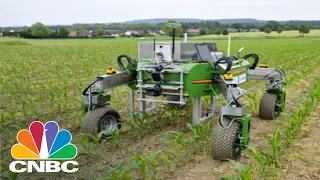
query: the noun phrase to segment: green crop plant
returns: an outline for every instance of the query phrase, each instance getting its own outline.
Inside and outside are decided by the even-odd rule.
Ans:
[[[104,179],[107,180],[132,180],[131,173],[133,170],[133,169],[125,165],[124,161],[121,161],[117,163],[116,167],[115,167],[111,169],[104,175]]]
[[[170,170],[172,162],[169,158],[166,152],[164,151],[163,150],[160,154],[160,158],[161,160],[165,165],[168,171],[169,170]]]
[[[12,172],[9,170],[9,166],[2,161],[0,161],[1,166],[0,177],[1,179],[8,180],[14,180],[18,179],[18,177],[19,173]]]
[[[147,155],[149,156],[146,157],[146,159],[148,162],[151,168],[152,172],[152,179],[156,179],[157,175],[157,162],[159,154],[162,153],[162,150],[157,150],[159,151],[153,151]]]
[[[90,158],[92,154],[92,149],[93,144],[95,144],[95,145],[99,145],[99,138],[91,135],[89,134],[82,134],[80,141],[80,144],[84,149]],[[93,143],[92,145],[92,141]]]
[[[94,169],[90,168],[88,178],[88,180],[95,180],[95,174]]]
[[[193,151],[194,153],[196,150],[198,140],[201,138],[201,134],[198,133],[197,129],[192,126],[192,125],[188,123],[187,126],[190,131],[191,129],[192,134],[193,135],[189,137],[188,140],[191,145],[192,143]],[[189,148],[186,149],[189,150]]]
[[[83,136],[81,140],[80,139],[80,143],[87,153],[90,153],[90,149],[91,151],[90,146],[89,137],[87,136]]]
[[[122,120],[123,124],[125,124],[129,126],[133,137],[137,136],[136,135],[136,124],[134,120],[128,119],[124,119]]]
[[[134,167],[138,167],[143,180],[146,180],[148,176],[147,166],[147,162],[146,158],[142,156],[137,154],[137,153],[130,151],[128,152],[134,157],[131,160],[131,162]]]
[[[121,140],[120,134],[120,130],[116,129],[118,130],[113,131],[111,134],[112,139],[115,144],[120,144]]]
[[[221,177],[221,180],[253,180],[252,172],[251,171],[252,167],[251,166],[247,167],[243,164],[239,162],[230,161],[234,164],[235,168],[236,166],[236,172],[240,175],[236,176],[235,175],[233,176],[225,176]]]
[[[207,122],[199,124],[200,125],[193,125],[189,123],[187,125],[187,129],[192,132],[192,135],[190,136],[189,137],[187,141],[188,141],[188,144],[192,145],[193,153],[197,151],[198,143],[200,140],[204,140],[207,141],[206,137],[207,137],[210,135],[212,127],[212,121],[207,121]],[[188,153],[190,149],[191,148],[187,148]],[[202,150],[204,146],[201,146]]]
[[[251,93],[247,95],[249,99],[249,105],[251,108],[251,112],[252,114],[256,114],[258,111],[259,104],[260,102],[260,98],[258,98],[258,93],[256,92],[252,93]]]
[[[275,168],[279,168],[280,166],[281,149],[281,136],[280,131],[278,128],[275,133],[270,137],[268,137],[268,142],[272,149],[269,156],[271,159],[273,165],[274,163]]]
[[[175,162],[178,164],[181,158],[181,154],[182,155],[180,150],[179,143],[183,148],[185,145],[183,133],[177,133],[174,139],[175,140],[170,141],[169,144],[173,151],[173,154],[175,158]]]
[[[247,150],[248,155],[252,157],[257,161],[257,165],[258,165],[256,169],[257,169],[259,175],[260,173],[261,177],[266,177],[266,172],[268,168],[271,164],[271,159],[265,151],[258,149],[254,147],[248,146],[248,152]]]
[[[0,61],[1,70],[0,81],[0,95],[0,121],[1,137],[6,137],[1,140],[1,152],[9,152],[10,147],[16,143],[16,134],[20,129],[28,128],[28,124],[34,120],[48,121],[53,120],[61,123],[61,128],[70,127],[70,131],[73,136],[73,143],[80,144],[82,138],[78,131],[78,122],[81,112],[81,92],[90,80],[101,74],[109,64],[117,68],[115,59],[117,55],[123,51],[134,57],[137,53],[136,48],[138,40],[132,39],[111,39],[109,40],[94,40],[90,41],[76,40],[25,40],[29,45],[24,46],[13,43],[9,46],[1,45],[0,52],[1,56]],[[300,79],[308,80],[304,77],[315,78],[309,73],[316,73],[319,63],[319,40],[310,38],[304,39],[289,39],[265,40],[261,39],[249,40],[244,39],[240,41],[234,39],[232,47],[238,47],[245,42],[247,49],[255,49],[261,56],[261,62],[266,61],[269,65],[283,68],[287,74],[287,84],[289,88],[302,86]],[[162,133],[159,129],[178,131],[179,128],[175,127],[176,118],[182,121],[190,120],[192,108],[189,103],[185,109],[170,112],[169,108],[164,108],[154,114],[146,121],[144,130],[138,127],[139,122],[129,121],[136,123],[133,127],[135,136],[128,141],[128,145],[136,147],[137,142],[144,144],[140,140],[145,137],[139,131],[144,134],[153,133],[149,136],[155,136]],[[305,108],[308,113],[301,112],[287,119],[281,134],[281,144],[288,141],[293,142],[305,120],[303,116],[311,114],[307,107],[311,109],[319,98],[315,97],[307,103]],[[208,136],[197,131],[193,138],[192,130],[183,132],[187,148],[183,149],[177,144],[182,160],[184,160],[187,149],[193,150],[193,141],[198,149],[204,149]],[[168,171],[174,172],[175,162],[169,142],[164,147],[165,151],[158,155]],[[126,88],[115,91],[116,95],[112,100],[112,104],[121,109],[123,114],[128,114],[129,110],[126,109],[128,102],[126,96]],[[134,179],[130,174],[135,167],[130,164],[122,166],[111,175],[101,179]],[[101,143],[105,151],[111,154],[123,153],[124,150],[115,149],[108,143]],[[90,164],[96,160],[98,164],[106,159],[101,158],[98,160],[85,157],[90,163],[84,164],[82,168],[90,169]],[[97,154],[100,148],[95,148],[96,144],[89,139],[89,152]],[[256,90],[257,83],[253,81],[243,85]],[[314,86],[315,89],[306,96],[317,96],[320,89]],[[222,50],[226,50],[227,45],[224,40],[217,40],[217,44],[222,44]],[[261,152],[260,162],[267,164],[266,156]],[[215,105],[221,103],[223,99],[216,98]],[[4,161],[11,157],[2,155]],[[156,175],[161,176],[159,168]],[[103,173],[104,174],[111,169],[107,168]],[[110,163],[116,168],[115,162]],[[97,171],[97,176],[102,172]],[[253,94],[249,90],[247,94]],[[263,82],[258,85],[263,86]],[[184,117],[179,117],[182,113]],[[171,137],[168,141],[173,141]],[[286,148],[284,144],[281,148]],[[152,151],[156,147],[151,147]],[[80,160],[84,156],[79,156]],[[277,46],[274,46],[276,40]],[[0,41],[4,41],[1,37]]]
[[[134,116],[132,120],[135,124],[138,129],[139,129],[140,135],[144,136],[146,129],[148,120],[149,122],[151,118],[150,118],[148,114],[144,114],[142,117],[138,116],[139,115]]]
[[[163,135],[158,138],[163,141],[168,145],[169,145],[172,151],[173,152],[169,152],[173,155],[175,163],[179,163],[182,154],[181,153],[181,148],[185,148],[187,144],[184,136],[182,132],[170,131],[168,131]]]

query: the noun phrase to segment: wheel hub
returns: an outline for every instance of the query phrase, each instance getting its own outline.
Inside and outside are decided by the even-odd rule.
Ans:
[[[114,116],[110,115],[106,115],[108,116],[105,116],[101,119],[100,124],[100,131],[107,131],[105,132],[109,134],[117,129],[117,120]]]

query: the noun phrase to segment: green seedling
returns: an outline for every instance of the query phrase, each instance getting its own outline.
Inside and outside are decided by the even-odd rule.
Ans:
[[[169,159],[169,157],[168,157],[166,152],[164,151],[163,150],[160,154],[160,157],[162,161],[165,165],[167,168],[167,170],[170,170],[171,166],[171,162],[172,163]]]
[[[151,167],[152,173],[152,179],[156,179],[157,173],[157,159],[159,154],[162,153],[162,150],[157,150],[159,151],[153,151],[147,155],[149,156],[146,157],[146,159]]]
[[[281,150],[281,136],[280,131],[278,128],[275,133],[270,137],[268,137],[268,142],[271,147],[272,150],[270,154],[271,154],[270,156],[272,159],[273,165],[274,163],[275,168],[279,168],[280,166]]]
[[[136,152],[129,151],[129,153],[134,157],[131,160],[133,164],[133,166],[138,167],[141,175],[143,179],[144,180],[148,179],[147,178],[147,160],[142,156],[135,153]]]
[[[132,178],[130,174],[130,173],[132,170],[132,168],[127,167],[124,162],[125,161],[121,161],[117,163],[117,166],[109,170],[106,174],[104,178],[106,180],[131,180]]]

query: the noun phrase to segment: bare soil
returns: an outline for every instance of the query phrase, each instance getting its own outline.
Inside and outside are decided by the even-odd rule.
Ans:
[[[307,123],[302,132],[297,138],[296,142],[289,148],[283,164],[282,177],[283,179],[298,180],[320,180],[320,142],[319,144],[320,136],[319,132],[320,128],[320,107],[319,103],[316,109],[312,114],[310,118],[308,119]]]

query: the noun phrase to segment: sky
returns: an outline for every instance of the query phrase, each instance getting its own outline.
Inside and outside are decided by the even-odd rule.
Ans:
[[[0,27],[7,26],[31,26],[33,23],[40,22],[47,25],[68,25],[76,23],[100,23],[121,22],[131,20],[155,18],[187,18],[210,19],[245,18],[253,18],[261,20],[320,20],[320,0],[226,0],[222,1],[208,0],[49,0],[0,0]]]

